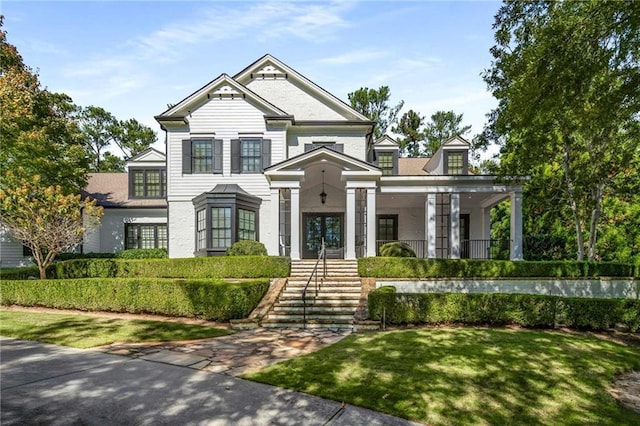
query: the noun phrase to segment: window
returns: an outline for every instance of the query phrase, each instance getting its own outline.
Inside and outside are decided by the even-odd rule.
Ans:
[[[450,151],[446,153],[446,165],[445,174],[454,175],[458,175],[465,174],[466,165],[465,162],[464,153],[461,151]]]
[[[380,152],[377,157],[378,163],[378,167],[380,167],[382,171],[382,176],[394,175],[394,168],[393,153],[389,152]]]
[[[217,207],[211,208],[211,228],[212,242],[211,246],[214,248],[227,248],[231,246],[231,207]]]
[[[204,173],[222,173],[223,140],[219,139],[188,139],[183,141],[183,155],[182,164],[183,174]]]
[[[166,224],[125,224],[125,249],[150,248],[167,248],[167,228]]]
[[[235,242],[242,240],[257,240],[259,233],[259,207],[262,199],[250,195],[236,184],[219,184],[209,192],[201,194],[193,199],[195,213],[195,255],[201,256],[224,255],[227,249]]]
[[[255,223],[255,212],[253,211],[242,209],[238,209],[238,240],[256,240]]]
[[[196,229],[197,235],[197,240],[196,247],[198,250],[207,248],[207,241],[206,236],[207,232],[206,221],[206,209],[202,209],[197,211],[196,217],[197,225]]]
[[[231,173],[259,173],[271,164],[271,140],[258,138],[231,139]]]
[[[166,193],[166,169],[130,169],[130,195],[134,198],[163,198]]]
[[[249,140],[241,140],[241,169],[243,173],[248,172],[261,172],[261,140],[255,139]]]
[[[398,215],[379,215],[377,218],[377,239],[383,241],[394,241],[398,239]]]

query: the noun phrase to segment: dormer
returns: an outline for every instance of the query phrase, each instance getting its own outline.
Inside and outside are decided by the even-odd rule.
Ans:
[[[434,154],[425,166],[425,170],[430,174],[435,175],[468,175],[468,155],[470,143],[460,136],[456,135],[446,140]]]
[[[398,170],[399,144],[392,138],[387,135],[383,135],[375,142],[373,147],[374,151],[374,162],[381,170],[383,176],[398,176]]]
[[[148,149],[129,159],[126,163],[126,167],[128,171],[128,177],[129,199],[143,198],[154,199],[161,199],[166,197],[166,185],[167,181],[166,172],[166,156],[161,152],[152,148]]]

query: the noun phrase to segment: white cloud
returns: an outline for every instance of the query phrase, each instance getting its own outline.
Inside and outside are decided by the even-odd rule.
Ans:
[[[344,65],[368,62],[378,60],[389,56],[389,53],[384,51],[368,49],[363,49],[344,53],[339,55],[319,59],[316,62],[323,64],[336,65]]]

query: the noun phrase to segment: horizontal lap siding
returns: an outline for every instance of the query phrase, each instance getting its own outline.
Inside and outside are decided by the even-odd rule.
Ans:
[[[271,139],[271,164],[282,161],[285,157],[285,132],[281,130],[275,130],[267,129],[264,118],[264,113],[242,98],[232,99],[228,98],[220,99],[214,98],[191,113],[189,119],[189,128],[182,131],[173,131],[169,132],[168,147],[169,174],[168,187],[169,200],[183,200],[190,199],[204,192],[209,191],[219,183],[236,183],[249,193],[264,198],[269,197],[269,188],[266,178],[261,174],[231,174],[231,139],[237,139],[244,134],[249,135],[261,135],[265,139]],[[223,141],[223,174],[182,174],[182,140],[192,137],[214,137]]]
[[[280,78],[278,79],[257,79],[253,80],[247,84],[248,88],[281,109],[287,113],[295,116],[296,120],[343,120],[346,118],[340,114],[287,79]]]
[[[13,240],[6,231],[0,229],[0,267],[15,267],[33,265],[28,258],[23,256],[23,250],[21,242]]]
[[[317,128],[310,130],[290,131],[287,140],[289,151],[289,158],[304,153],[304,148],[305,144],[311,144],[314,142],[334,142],[338,144],[343,144],[343,153],[361,160],[366,161],[366,139],[363,130],[347,129],[322,129]]]

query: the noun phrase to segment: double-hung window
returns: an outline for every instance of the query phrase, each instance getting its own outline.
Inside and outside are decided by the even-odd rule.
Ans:
[[[446,160],[445,165],[446,168],[444,173],[450,175],[459,175],[466,174],[467,164],[466,153],[462,151],[445,151]]]
[[[265,168],[271,165],[271,140],[257,137],[246,137],[248,138],[235,139],[231,140],[231,172],[239,174],[261,173]]]
[[[182,151],[183,156],[182,165],[183,174],[189,174],[222,173],[223,143],[222,139],[200,138],[183,140]]]
[[[164,198],[166,194],[166,169],[134,169],[132,168],[129,173],[130,179],[130,194],[132,198]]]
[[[381,152],[377,154],[378,167],[382,170],[382,176],[387,176],[394,175],[394,161],[392,152]]]
[[[167,224],[125,224],[125,248],[128,249],[166,248],[167,248]]]

